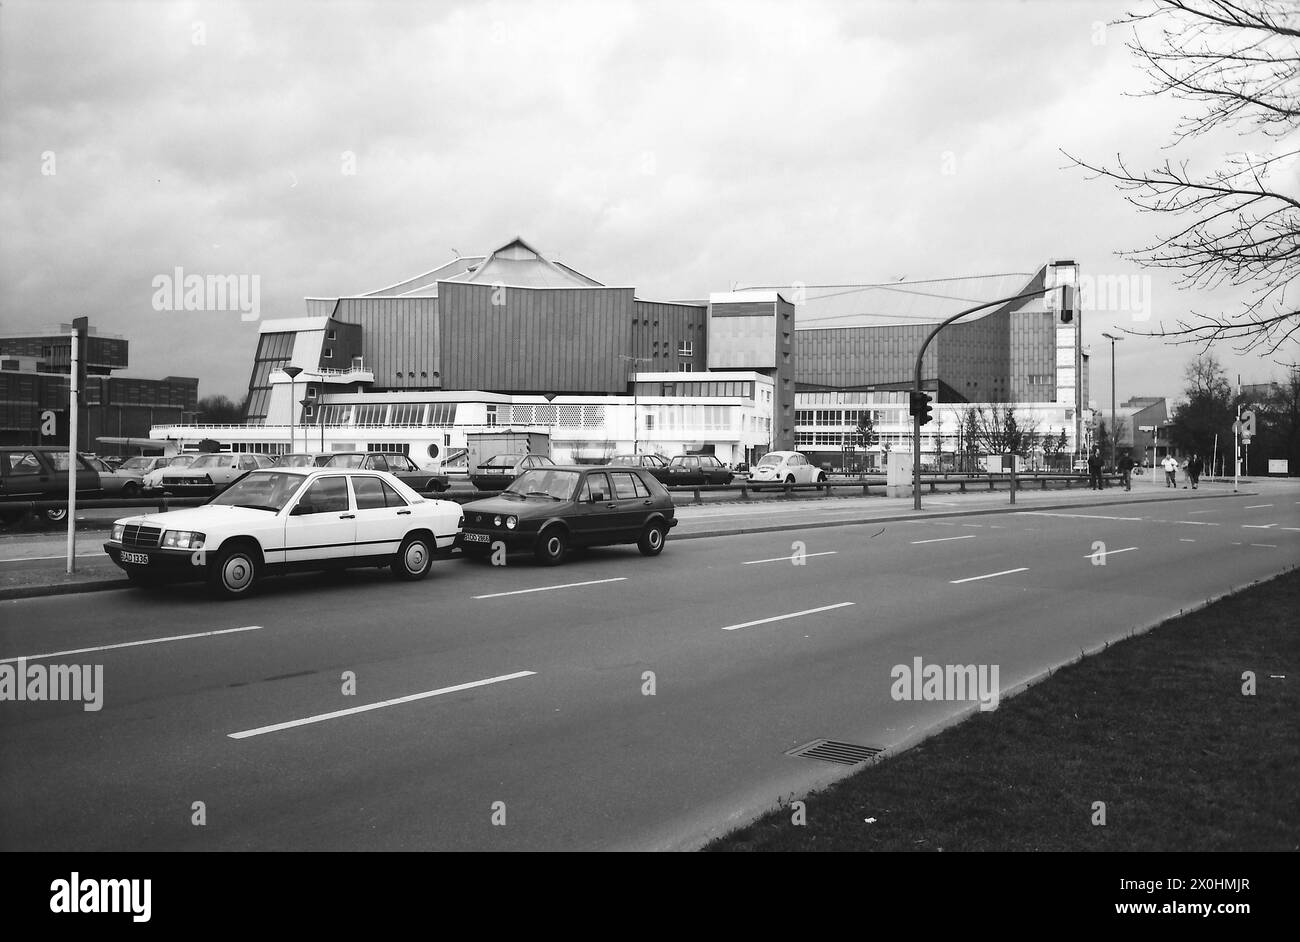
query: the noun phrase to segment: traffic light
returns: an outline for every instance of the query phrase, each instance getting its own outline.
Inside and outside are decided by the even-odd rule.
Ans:
[[[1060,319],[1062,324],[1070,324],[1073,319],[1077,302],[1077,289],[1075,285],[1067,284],[1058,286]]]
[[[931,397],[923,392],[911,391],[909,395],[909,414],[919,417],[919,425],[925,425],[932,421],[932,414]]]

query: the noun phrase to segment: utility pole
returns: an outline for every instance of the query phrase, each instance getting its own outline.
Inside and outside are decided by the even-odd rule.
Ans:
[[[633,363],[631,384],[633,388],[633,447],[632,454],[639,454],[638,393],[638,385],[636,377],[636,363],[653,363],[653,359],[649,357],[638,357],[626,355],[618,355],[621,360]]]

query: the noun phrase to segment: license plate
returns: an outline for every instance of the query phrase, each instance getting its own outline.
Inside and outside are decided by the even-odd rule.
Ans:
[[[121,556],[123,561],[129,563],[139,565],[148,565],[149,561],[148,555],[144,554],[128,552],[122,552]]]
[[[490,537],[486,534],[467,532],[463,534],[463,540],[466,542],[481,542],[486,543],[490,542]]]

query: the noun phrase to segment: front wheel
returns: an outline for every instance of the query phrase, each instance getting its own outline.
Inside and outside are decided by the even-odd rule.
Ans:
[[[826,491],[827,476],[823,473],[818,476],[816,480],[819,491]]]
[[[257,554],[246,546],[237,546],[220,552],[209,571],[208,578],[209,589],[214,598],[229,599],[246,597],[251,594],[258,580],[260,566]]]
[[[643,531],[638,541],[638,548],[642,555],[649,556],[657,556],[663,551],[666,535],[666,531],[661,523],[656,522],[647,525]]]
[[[559,565],[565,558],[567,551],[567,536],[563,530],[556,526],[551,526],[541,533],[535,548],[535,556],[539,563],[549,566]]]
[[[432,551],[427,537],[413,534],[406,537],[399,549],[391,565],[391,570],[397,578],[407,581],[417,581],[423,579],[429,573],[432,561]]]
[[[140,490],[140,485],[135,482],[128,482],[123,487],[121,495],[124,499],[133,499],[139,496]]]

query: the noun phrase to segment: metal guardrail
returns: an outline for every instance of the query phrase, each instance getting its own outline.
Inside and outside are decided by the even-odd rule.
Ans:
[[[833,475],[824,483],[794,484],[767,481],[756,486],[765,491],[780,491],[783,497],[791,497],[802,492],[830,492],[834,489],[859,488],[865,497],[872,488],[883,489],[888,485],[882,476]],[[208,502],[212,496],[177,497],[163,494],[151,497],[77,500],[77,509],[110,509],[150,507],[162,512],[176,508],[200,506]],[[964,494],[970,486],[991,490],[1009,486],[1010,474],[966,473],[923,474],[922,482],[932,494],[941,486],[954,485]],[[750,491],[757,489],[753,481],[739,481],[724,485],[673,485],[664,487],[672,494],[692,494],[692,503],[702,503],[702,493],[735,493],[742,500],[750,500]],[[1087,473],[1016,474],[1017,490],[1024,490],[1036,482],[1041,490],[1046,490],[1049,483],[1063,483],[1067,488],[1076,483],[1088,483]],[[67,509],[67,500],[1,501],[0,511],[14,510],[34,512]],[[500,495],[502,491],[476,491],[427,493],[423,496],[463,503]],[[1102,484],[1119,483],[1120,474],[1102,474]]]

